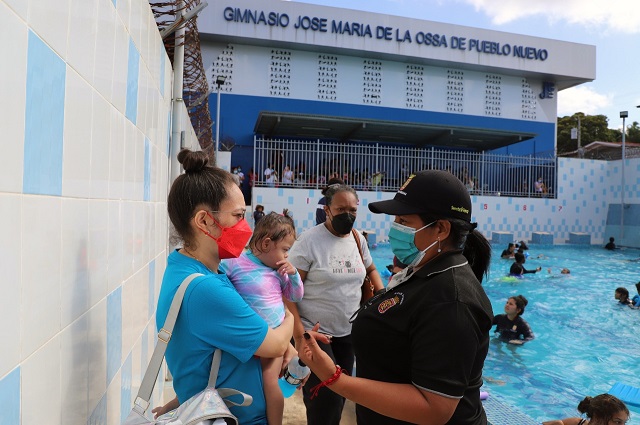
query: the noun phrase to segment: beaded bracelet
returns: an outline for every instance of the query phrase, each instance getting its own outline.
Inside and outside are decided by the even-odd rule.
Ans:
[[[336,382],[344,371],[346,374],[346,370],[342,368],[338,365],[336,365],[336,372],[329,378],[310,389],[311,394],[310,399],[312,399],[316,397],[322,387],[327,387],[331,385]]]

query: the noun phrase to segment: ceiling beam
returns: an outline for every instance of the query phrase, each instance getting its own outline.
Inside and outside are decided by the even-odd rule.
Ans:
[[[452,138],[454,134],[454,129],[448,129],[438,133],[434,136],[428,137],[422,142],[416,144],[417,147],[422,147],[428,144],[433,145],[448,145]]]
[[[273,134],[275,134],[276,133],[281,122],[281,117],[277,116],[273,123],[270,127],[265,135],[268,138],[273,138]]]
[[[366,121],[355,125],[341,137],[341,142],[345,142],[353,138],[356,134],[362,130],[366,129],[367,125]]]

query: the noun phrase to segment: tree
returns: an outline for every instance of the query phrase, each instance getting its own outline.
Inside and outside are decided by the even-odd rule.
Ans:
[[[571,139],[571,129],[578,127],[578,117],[580,117],[580,140],[583,147],[595,141],[605,141],[609,142],[616,141],[616,130],[612,130],[608,128],[608,118],[604,115],[597,115],[589,116],[579,112],[571,116],[567,116],[558,118],[557,127],[557,150],[558,154],[570,152],[574,151],[578,149],[578,139]]]
[[[624,140],[631,142],[640,142],[640,126],[638,122],[634,121],[631,126],[627,126],[627,132],[626,139]]]

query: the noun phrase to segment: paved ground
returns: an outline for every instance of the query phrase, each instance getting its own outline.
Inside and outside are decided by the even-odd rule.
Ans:
[[[285,405],[283,421],[283,425],[306,425],[306,416],[302,396],[302,392],[298,390],[289,398],[285,399]],[[355,404],[347,400],[342,416],[341,425],[356,425],[355,414]],[[167,402],[175,397],[172,386],[172,381],[166,381],[163,396],[164,394],[164,402]]]
[[[285,408],[284,412],[283,425],[306,425],[306,420],[305,409],[302,398],[302,392],[298,390],[289,398],[285,399]],[[355,405],[351,402],[347,400],[342,416],[341,425],[356,425],[355,414]]]

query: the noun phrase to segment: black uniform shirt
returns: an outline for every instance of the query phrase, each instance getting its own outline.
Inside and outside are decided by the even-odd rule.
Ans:
[[[411,383],[420,388],[446,397],[461,398],[457,408],[448,424],[462,424],[485,425],[487,421],[479,396],[479,389],[482,384],[482,370],[489,344],[489,336],[493,316],[490,301],[460,251],[441,255],[420,269],[405,282],[374,299],[368,307],[360,311],[353,324],[352,335],[357,365],[357,376],[380,381],[395,383]],[[359,405],[356,408],[359,423],[370,425],[383,424],[404,424],[405,422],[387,418]]]

